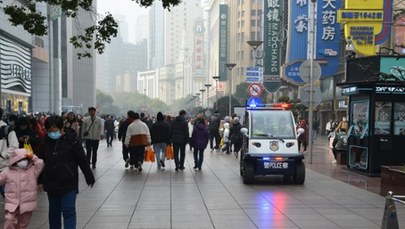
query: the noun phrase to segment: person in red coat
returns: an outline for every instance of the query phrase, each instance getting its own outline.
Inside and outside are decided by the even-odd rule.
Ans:
[[[309,136],[309,129],[306,120],[302,119],[299,123],[297,127],[297,129],[299,128],[303,128],[305,132],[299,135],[298,140],[298,149],[300,153],[301,151],[301,144],[303,147],[303,152],[305,152],[307,148]]]

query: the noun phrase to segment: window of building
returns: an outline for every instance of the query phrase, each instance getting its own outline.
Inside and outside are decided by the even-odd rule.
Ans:
[[[254,9],[252,10],[251,11],[251,16],[255,16],[256,14],[256,10]]]
[[[256,26],[256,20],[251,20],[251,26],[254,27]]]
[[[244,28],[245,22],[243,19],[241,22],[241,27]]]
[[[243,9],[241,15],[242,13],[242,17],[246,16],[245,15],[245,11]]]

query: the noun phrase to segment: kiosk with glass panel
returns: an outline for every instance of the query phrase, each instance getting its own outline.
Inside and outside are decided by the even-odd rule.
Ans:
[[[348,115],[349,121],[347,163],[348,168],[364,173],[371,176],[380,174],[382,165],[401,165],[405,164],[405,125],[405,69],[403,79],[395,75],[399,71],[392,71],[398,66],[405,66],[405,58],[389,57],[377,56],[379,57],[367,57],[348,60],[347,65],[347,75],[346,82],[338,85],[342,87],[342,94],[349,96],[349,106]]]

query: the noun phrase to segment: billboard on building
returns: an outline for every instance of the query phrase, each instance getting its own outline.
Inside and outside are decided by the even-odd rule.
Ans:
[[[264,13],[265,17],[264,24],[264,43],[263,43],[265,55],[264,62],[263,85],[267,91],[272,92],[277,91],[281,84],[280,79],[280,69],[281,47],[282,42],[280,42],[281,31],[282,31],[281,25],[282,23],[281,18],[282,14],[281,7],[283,3],[283,0],[272,0],[270,1],[265,1],[264,8]]]
[[[393,0],[365,0],[361,1],[355,0],[346,0],[345,5],[345,10],[338,10],[338,22],[344,24],[344,28],[345,38],[351,40],[354,46],[355,52],[361,55],[375,55],[375,45],[381,44],[387,40],[390,36],[391,31],[391,27],[386,25],[392,24],[392,10]]]
[[[1,89],[1,93],[8,93],[15,94],[15,93],[26,96],[31,96],[31,49],[27,47],[21,45],[3,36],[0,36],[0,47]]]
[[[290,11],[289,20],[289,36],[287,47],[288,48],[287,53],[287,62],[290,63],[299,60],[307,60],[308,45],[303,45],[308,43],[308,7],[309,1],[289,1],[289,13]]]
[[[316,40],[316,59],[321,60],[324,64],[321,65],[322,71],[322,77],[326,77],[335,75],[338,69],[339,63],[340,37],[340,25],[337,21],[337,12],[341,5],[341,0],[335,0],[331,1],[317,1],[317,11]]]
[[[204,77],[205,75],[205,68],[204,47],[204,35],[205,31],[204,22],[202,19],[196,21],[194,27],[194,41],[193,72],[193,76],[198,77]]]
[[[220,5],[219,6],[219,54],[218,73],[220,77],[219,81],[226,81],[227,79],[227,69],[225,65],[228,61],[228,22],[229,24],[228,17],[228,5],[222,4]]]

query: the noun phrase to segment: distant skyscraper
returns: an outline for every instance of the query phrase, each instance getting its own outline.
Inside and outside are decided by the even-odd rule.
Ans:
[[[149,30],[148,25],[148,16],[146,15],[139,15],[141,16],[137,17],[135,33],[135,43],[137,43],[141,42],[145,39],[148,39],[149,32],[147,31]]]

